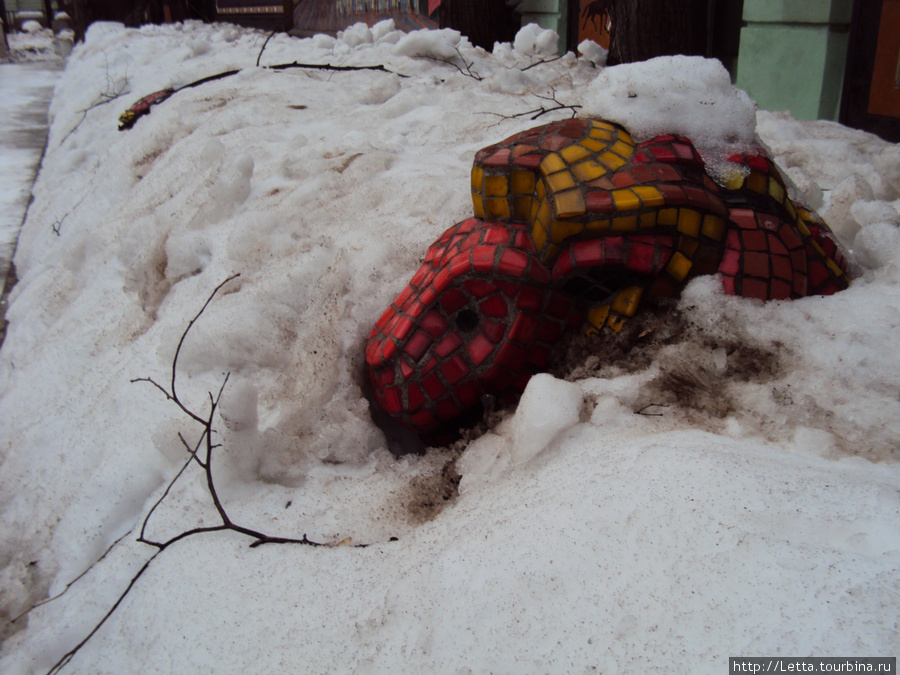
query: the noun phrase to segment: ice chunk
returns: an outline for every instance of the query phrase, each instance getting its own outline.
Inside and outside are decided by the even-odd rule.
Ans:
[[[865,227],[857,234],[854,244],[854,257],[863,266],[870,269],[877,269],[885,266],[894,261],[900,261],[900,229],[887,223],[876,223]]]
[[[344,31],[338,32],[338,40],[343,42],[349,47],[354,48],[366,44],[372,44],[374,41],[373,33],[365,23],[360,22],[349,27]]]
[[[512,440],[511,455],[512,463],[518,465],[524,464],[545,449],[558,434],[578,423],[583,399],[583,393],[580,387],[576,384],[557,379],[548,374],[538,374],[533,377],[527,385],[512,421]]]
[[[592,40],[584,39],[578,46],[578,50],[582,57],[601,67],[606,65],[608,54],[608,50]]]
[[[544,29],[534,23],[530,23],[519,30],[513,42],[513,46],[516,51],[522,54],[531,56],[536,55],[552,56],[556,54],[559,37],[555,31],[548,29]]]
[[[461,32],[452,29],[447,28],[439,30],[428,30],[414,31],[408,34],[397,43],[393,50],[395,54],[410,57],[424,57],[442,59],[451,59],[458,56],[457,49],[461,41]]]

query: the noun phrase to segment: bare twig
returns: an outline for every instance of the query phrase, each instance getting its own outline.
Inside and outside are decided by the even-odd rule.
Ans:
[[[425,56],[425,58],[450,65],[456,68],[460,73],[477,81],[482,81],[484,78],[470,68],[474,65],[474,61],[468,64],[457,46],[455,49],[459,59],[463,65],[463,68],[453,60],[432,56]]]
[[[60,142],[60,146],[79,128],[86,118],[89,111],[106,104],[117,99],[124,94],[129,81],[127,66],[126,68],[125,75],[120,85],[116,84],[115,80],[109,75],[109,64],[107,58],[106,70],[107,90],[99,94],[97,99],[89,106],[79,111],[82,115],[81,119],[75,125]]]
[[[104,623],[110,618],[156,557],[169,547],[177,542],[195,535],[214,532],[231,531],[251,538],[250,548],[254,548],[266,544],[289,544],[332,547],[347,544],[347,539],[334,543],[322,543],[311,540],[305,534],[300,538],[274,536],[236,523],[231,519],[219,496],[215,483],[213,468],[214,450],[221,445],[213,442],[215,431],[213,424],[220,401],[229,378],[227,373],[215,395],[209,391],[209,411],[203,416],[188,407],[180,398],[176,389],[177,364],[182,347],[191,329],[200,318],[218,292],[228,283],[241,275],[236,274],[228,278],[217,286],[183,332],[173,357],[170,390],[149,377],[135,378],[131,382],[147,382],[154,386],[179,407],[187,416],[201,425],[202,430],[196,443],[192,447],[180,432],[179,439],[188,453],[188,457],[144,518],[137,541],[157,549],[134,576],[113,605],[85,637],[54,664],[49,673],[58,673],[97,632]],[[183,531],[162,542],[148,537],[147,532],[150,519],[178,481],[194,462],[202,469],[209,494],[221,523]],[[355,544],[360,548],[366,544]]]
[[[481,114],[487,114],[496,116],[504,120],[527,118],[531,120],[535,120],[546,114],[562,110],[569,110],[571,113],[571,117],[575,117],[582,106],[575,104],[564,104],[556,98],[556,93],[554,90],[551,96],[544,96],[537,94],[532,94],[538,98],[556,104],[552,107],[547,107],[543,105],[537,108],[509,115],[489,111]]]
[[[666,408],[670,407],[666,404],[659,404],[651,403],[634,412],[634,414],[646,416],[664,416],[664,413],[651,413],[645,412],[647,409],[656,407],[661,408]]]
[[[532,68],[540,65],[545,64],[551,63],[563,58],[564,55],[560,55],[553,58],[547,59],[543,59],[539,61],[533,63],[519,70],[524,72]]]
[[[273,30],[268,36],[264,42],[261,48],[256,61],[256,66],[259,67],[261,58],[264,51],[267,45],[271,38],[278,32]]]

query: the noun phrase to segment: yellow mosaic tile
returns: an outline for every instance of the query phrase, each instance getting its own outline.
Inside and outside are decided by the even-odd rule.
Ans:
[[[679,211],[678,224],[678,230],[682,233],[694,237],[699,235],[702,217],[700,213],[690,209],[682,209]]]
[[[798,219],[796,223],[797,230],[805,237],[809,237],[811,235],[810,231],[806,225],[803,221]]]
[[[540,168],[542,174],[546,176],[557,172],[567,168],[567,166],[563,159],[557,153],[550,153],[541,161]]]
[[[546,177],[545,180],[549,189],[553,194],[576,187],[576,183],[572,175],[567,171],[562,171]]]
[[[559,151],[560,156],[569,164],[571,164],[586,158],[592,154],[592,152],[578,144],[572,144]]]
[[[543,181],[538,181],[536,187],[536,193],[539,200],[543,200],[546,195],[546,187]]]
[[[508,219],[510,216],[510,210],[508,200],[504,197],[498,197],[485,199],[484,204],[485,218],[489,220],[494,219]]]
[[[789,214],[792,219],[796,221],[797,213],[791,201],[789,200],[785,203],[785,207]]]
[[[510,190],[513,194],[524,195],[530,195],[534,192],[536,177],[534,173],[530,171],[512,170],[510,180]]]
[[[598,330],[602,329],[605,325],[609,315],[610,309],[609,305],[601,305],[590,309],[587,314],[587,322],[592,327]]]
[[[552,216],[550,202],[544,199],[539,206],[536,221],[542,225],[548,231]]]
[[[612,229],[617,232],[633,232],[637,230],[637,216],[635,215],[616,217],[612,219]]]
[[[845,276],[843,272],[830,257],[825,260],[826,265],[832,272],[834,274],[839,277]]]
[[[474,191],[480,191],[482,187],[483,173],[483,169],[478,167],[474,167],[471,172],[471,189]]]
[[[542,249],[547,240],[547,234],[545,229],[539,222],[535,222],[531,232],[535,245],[538,250]]]
[[[650,212],[639,215],[641,229],[649,229],[654,228],[657,224],[657,216],[656,212]]]
[[[608,218],[604,220],[597,220],[588,222],[586,226],[586,231],[591,232],[596,232],[605,231],[609,230],[611,226],[611,222]]]
[[[730,190],[736,190],[741,189],[744,184],[745,178],[744,174],[739,171],[734,171],[727,176],[725,183],[726,188]]]
[[[608,148],[609,144],[610,143],[599,140],[591,138],[588,138],[581,141],[580,144],[582,146],[593,152],[599,152]]]
[[[472,197],[473,199],[473,212],[476,217],[483,219],[485,218],[484,204],[483,197],[478,193],[473,193]]]
[[[570,238],[578,235],[582,233],[584,229],[584,224],[576,221],[563,221],[555,220],[552,224],[550,237],[552,242],[556,244],[561,244]]]
[[[580,189],[574,189],[563,192],[554,195],[554,203],[557,218],[567,218],[584,214],[586,210],[585,199]]]
[[[593,130],[598,129],[610,131],[615,131],[616,127],[612,123],[599,120],[591,120],[590,123]]]
[[[633,286],[622,290],[618,295],[615,300],[612,307],[613,311],[625,316],[630,317],[634,316],[637,311],[643,292],[642,288],[638,286]]]
[[[590,131],[589,136],[592,138],[600,140],[612,140],[614,136],[612,129],[600,128],[595,127]]]
[[[612,170],[617,170],[626,163],[626,160],[613,152],[607,151],[598,158],[600,162]]]
[[[820,244],[814,240],[810,240],[808,243],[812,245],[813,249],[819,254],[824,257],[825,253]]]
[[[665,199],[661,192],[656,188],[651,186],[635,186],[630,189],[641,199],[642,207],[657,207],[665,204]]]
[[[624,130],[619,130],[619,138],[626,143],[633,145],[635,144],[632,138],[629,133]]]
[[[598,179],[607,173],[607,168],[593,160],[589,159],[578,163],[571,167],[571,171],[578,180],[585,183]]]
[[[752,170],[746,181],[746,187],[752,191],[761,194],[765,194],[767,190],[767,177],[761,173]]]
[[[666,209],[661,209],[657,215],[658,224],[664,226],[675,226],[678,222],[678,209],[674,208],[668,208]]]
[[[620,136],[620,140],[613,144],[610,149],[613,152],[619,155],[626,160],[631,157],[634,151],[634,146],[621,140]]]
[[[676,252],[672,257],[666,267],[666,269],[672,277],[679,281],[683,281],[692,267],[692,262],[680,252]]]
[[[486,176],[484,179],[484,194],[485,198],[498,197],[505,197],[508,193],[508,181],[506,176],[502,175],[496,176]]]
[[[706,215],[703,220],[703,223],[701,231],[703,235],[717,241],[721,241],[724,236],[726,225],[722,219],[711,215]]]
[[[631,211],[640,208],[641,202],[638,196],[628,189],[618,189],[611,192],[615,207],[617,211]]]
[[[521,196],[513,198],[513,212],[515,220],[527,220],[532,213],[534,200],[530,197]]]
[[[769,195],[773,197],[777,202],[783,202],[785,197],[785,193],[783,188],[779,182],[771,178],[769,181],[768,191]]]

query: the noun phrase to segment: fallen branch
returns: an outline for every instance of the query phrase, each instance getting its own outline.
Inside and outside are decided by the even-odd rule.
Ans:
[[[204,414],[200,414],[186,405],[179,396],[176,386],[178,361],[182,347],[191,329],[203,314],[219,291],[228,283],[241,275],[237,274],[227,278],[214,289],[198,312],[190,321],[181,336],[172,361],[171,378],[167,388],[150,377],[134,378],[131,383],[144,382],[151,384],[173,402],[191,419],[201,425],[201,432],[196,442],[191,446],[180,432],[178,435],[188,454],[187,459],[167,485],[163,493],[150,509],[143,520],[137,541],[157,549],[134,576],[115,602],[84,638],[58,660],[50,670],[50,674],[60,672],[113,614],[154,560],[164,551],[174,544],[195,535],[216,532],[231,531],[251,538],[250,549],[266,544],[290,544],[331,547],[347,545],[348,539],[333,543],[322,543],[310,540],[305,533],[301,538],[273,536],[237,523],[232,520],[220,498],[215,482],[213,467],[214,450],[222,446],[213,442],[215,431],[213,423],[222,395],[229,378],[226,374],[216,394],[209,392],[209,410]],[[157,540],[149,537],[147,531],[150,520],[176,484],[193,464],[199,466],[203,473],[209,495],[220,520],[219,524],[186,530],[165,540]],[[59,597],[91,569],[91,567],[70,583],[62,593],[35,606],[47,603]],[[103,559],[121,539],[112,545],[97,562]],[[354,544],[356,548],[367,544]]]

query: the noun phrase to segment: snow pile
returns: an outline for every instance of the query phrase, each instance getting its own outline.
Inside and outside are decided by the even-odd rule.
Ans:
[[[589,86],[585,98],[585,113],[616,122],[628,128],[635,140],[643,141],[664,133],[675,133],[691,138],[713,175],[725,176],[730,170],[724,160],[730,153],[744,151],[754,140],[756,106],[747,94],[732,85],[728,72],[718,60],[686,56],[668,56],[630,64],[624,64],[602,70]]]
[[[181,401],[202,416],[228,375],[215,423],[217,491],[234,522],[277,536],[369,544],[367,548],[256,547],[233,531],[185,537],[156,557],[113,615],[68,666],[71,672],[197,671],[264,672],[311,670],[458,672],[536,671],[664,672],[677,652],[698,672],[719,672],[736,653],[887,654],[897,652],[900,474],[897,467],[900,301],[900,238],[891,222],[868,222],[855,236],[862,276],[839,296],[764,304],[722,295],[716,279],[696,279],[674,308],[634,318],[640,337],[631,348],[576,338],[560,371],[534,379],[517,410],[497,411],[481,438],[397,459],[369,415],[361,350],[372,324],[413,274],[430,242],[471,212],[468,173],[476,150],[537,124],[569,116],[547,98],[622,122],[636,134],[682,132],[707,148],[747,143],[754,131],[753,104],[722,81],[719,66],[698,58],[605,69],[573,54],[552,62],[503,44],[489,54],[452,31],[412,33],[393,42],[389,25],[296,41],[280,34],[270,38],[260,62],[383,66],[390,72],[255,68],[266,33],[190,23],[136,29],[96,23],[72,55],[54,98],[49,146],[15,261],[21,280],[10,296],[8,335],[0,353],[0,513],[2,610],[7,618],[72,587],[7,628],[0,670],[13,674],[46,670],[92,629],[155,550],[134,540],[155,503],[148,536],[161,539],[218,522],[202,475],[194,465],[166,492],[202,429],[142,376],[168,387],[181,336],[216,286],[232,276],[193,325],[179,352],[177,390]],[[840,130],[761,117],[760,134],[825,203],[834,196],[822,176],[860,175],[873,191],[848,207],[862,220],[883,220],[897,180],[890,149]],[[118,114],[144,95],[232,69],[241,73],[175,93],[127,132],[116,132]],[[843,167],[838,158],[846,144],[879,149]]]
[[[848,246],[852,246],[861,228],[874,224],[898,225],[900,219],[900,145],[890,144],[871,134],[846,128],[834,122],[820,121],[800,123],[787,113],[759,112],[759,132],[778,161],[792,179],[808,193],[810,186],[816,186],[821,197],[814,195],[808,201],[814,206],[818,206],[826,220]]]

